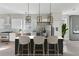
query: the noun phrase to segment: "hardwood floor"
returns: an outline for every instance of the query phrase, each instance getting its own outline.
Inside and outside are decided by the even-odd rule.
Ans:
[[[64,46],[63,51],[64,49],[63,54],[65,56],[79,56],[79,41],[74,41],[66,40],[68,41],[64,41]]]
[[[1,43],[0,41],[0,56],[15,56],[15,43],[13,42],[6,43],[6,42]]]
[[[64,41],[64,46],[63,51],[64,49],[63,54],[65,56],[79,56],[79,41],[71,41],[67,40],[69,41]],[[0,56],[15,56],[15,43],[13,42],[11,42],[7,44],[5,43],[0,43]]]

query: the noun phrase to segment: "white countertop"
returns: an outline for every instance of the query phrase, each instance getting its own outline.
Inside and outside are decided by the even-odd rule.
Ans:
[[[34,39],[35,36],[29,36],[30,39]],[[64,39],[60,36],[58,36],[58,39]],[[16,39],[19,39],[19,37],[16,37]]]
[[[60,36],[58,36],[58,39],[65,39]]]

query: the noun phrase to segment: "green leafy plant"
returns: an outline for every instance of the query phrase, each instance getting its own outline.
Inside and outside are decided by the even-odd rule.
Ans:
[[[66,24],[63,24],[62,27],[62,37],[64,38],[65,35],[67,30],[69,29],[65,27],[67,27]]]

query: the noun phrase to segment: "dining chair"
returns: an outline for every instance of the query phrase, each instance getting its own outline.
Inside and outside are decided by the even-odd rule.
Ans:
[[[44,48],[44,39],[46,39],[42,36],[37,36],[35,37],[34,38],[34,43],[33,54],[33,55],[37,54],[34,52],[39,51],[37,52],[42,51],[44,56],[45,53]],[[39,44],[40,46],[41,44],[43,49],[41,50],[36,50],[36,46],[37,44],[39,48]]]
[[[55,54],[59,55],[59,51],[58,44],[58,38],[55,36],[48,36],[47,39],[47,44],[48,42],[47,47],[47,52],[48,56],[50,53],[48,52],[52,51],[56,53]],[[53,49],[50,49],[49,46],[51,44],[53,44]]]
[[[18,54],[20,54],[19,51],[20,53],[20,48],[21,49],[23,50],[21,51],[23,56],[24,54],[23,55],[24,49],[27,50],[29,56],[29,48],[30,38],[27,36],[20,36],[19,39],[18,50]],[[23,48],[24,45],[26,45],[27,43],[28,48],[27,49],[25,48]],[[23,47],[21,48],[20,47],[21,44],[22,46]]]

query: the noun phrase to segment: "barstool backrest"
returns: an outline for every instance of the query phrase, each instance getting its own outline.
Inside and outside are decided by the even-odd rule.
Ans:
[[[30,38],[27,36],[20,36],[19,39],[19,44],[28,44],[30,42]]]
[[[58,38],[55,36],[48,36],[47,40],[48,44],[57,44],[58,42]]]
[[[35,37],[34,38],[34,44],[44,44],[44,41],[45,37],[41,36],[37,36]]]

